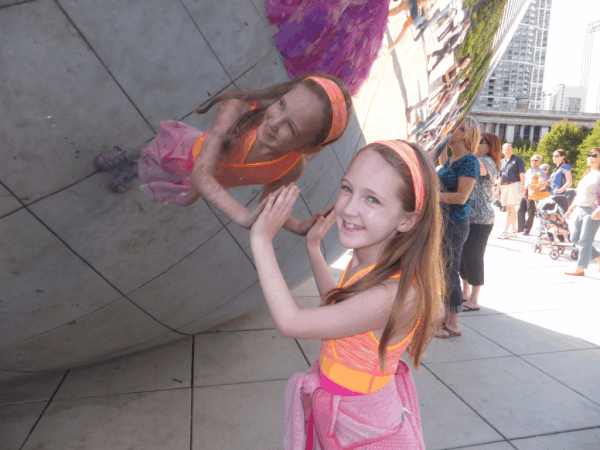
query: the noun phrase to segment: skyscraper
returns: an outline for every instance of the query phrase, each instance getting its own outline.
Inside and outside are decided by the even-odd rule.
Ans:
[[[529,109],[542,109],[543,92],[542,92],[551,6],[552,0],[531,0],[530,4],[503,55],[488,80],[484,85],[479,94],[475,105],[481,107],[492,107],[500,109],[513,109],[517,107],[517,99],[521,99],[521,104],[525,99],[529,99]]]

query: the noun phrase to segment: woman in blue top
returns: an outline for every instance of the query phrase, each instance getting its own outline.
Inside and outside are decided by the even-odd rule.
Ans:
[[[556,194],[561,195],[573,184],[571,169],[571,167],[567,162],[565,149],[558,149],[553,152],[552,159],[556,167],[550,176],[550,187],[552,196]]]
[[[470,196],[476,181],[480,174],[480,167],[478,159],[474,154],[479,146],[480,138],[480,131],[478,123],[472,117],[466,116],[451,136],[448,146],[452,149],[452,157],[448,159],[447,147],[440,157],[443,167],[439,169],[438,174],[443,191],[440,195],[440,201],[443,207],[445,228],[443,243],[446,263],[446,275],[447,291],[444,296],[445,304],[445,322],[441,330],[436,333],[436,337],[447,338],[461,335],[459,321],[459,314],[462,310],[463,301],[459,273],[463,246],[469,233]]]

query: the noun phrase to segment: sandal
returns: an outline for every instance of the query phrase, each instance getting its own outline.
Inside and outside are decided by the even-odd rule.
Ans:
[[[94,161],[94,166],[97,170],[102,171],[108,171],[119,166],[129,162],[125,155],[125,151],[117,146],[112,147],[115,150],[102,153],[97,156]]]
[[[567,275],[578,276],[585,276],[585,274],[584,269],[578,267],[573,271],[569,271],[563,272]]]
[[[126,164],[117,168],[111,179],[107,184],[107,188],[113,192],[118,193],[123,193],[127,191],[133,187],[138,180],[138,176],[133,170],[130,164]]]
[[[447,325],[443,325],[441,329],[449,333],[448,335],[441,335],[443,336],[433,335],[437,338],[439,338],[443,339],[461,336],[461,332],[456,332],[447,327]]]

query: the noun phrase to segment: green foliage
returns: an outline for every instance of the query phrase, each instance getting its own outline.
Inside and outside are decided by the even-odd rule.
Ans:
[[[483,84],[485,73],[489,65],[492,55],[490,51],[490,47],[495,34],[499,27],[505,5],[508,0],[464,0],[465,6],[467,7],[471,6],[475,12],[471,15],[471,27],[465,39],[458,48],[456,54],[456,59],[460,59],[470,53],[472,57],[471,61],[468,66],[472,68],[470,72],[471,81],[465,91],[461,94],[460,101],[468,101],[463,111],[468,111],[472,103],[476,97]]]
[[[590,149],[600,147],[600,120],[598,120],[596,125],[578,147],[578,156],[573,167],[573,177],[580,181],[582,175],[587,169],[587,154]]]
[[[544,158],[544,162],[549,162],[552,171],[555,167],[552,161],[552,155],[555,150],[560,149],[566,150],[567,158],[567,162],[574,168],[580,154],[580,147],[590,132],[589,128],[579,126],[575,124],[570,124],[565,120],[552,126],[549,132],[540,143],[537,152]],[[580,172],[573,169],[573,175],[574,181],[579,180],[583,171]]]
[[[514,153],[522,157],[525,162],[527,168],[529,162],[531,158],[534,154],[538,153],[538,143],[532,143],[529,141],[521,140],[517,140],[512,144]]]

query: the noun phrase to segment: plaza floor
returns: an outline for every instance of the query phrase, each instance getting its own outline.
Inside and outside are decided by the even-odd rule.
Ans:
[[[541,254],[531,252],[532,238],[498,239],[505,216],[500,213],[486,252],[486,283],[480,298],[481,311],[461,314],[462,336],[444,340],[434,339],[427,350],[421,371],[413,371],[417,385],[425,443],[428,450],[445,449],[497,450],[598,449],[600,441],[600,312],[600,274],[592,263],[585,277],[568,277],[562,273],[573,264],[568,255],[552,261],[546,248]],[[305,371],[318,356],[319,342],[280,338],[265,305],[233,322],[162,347],[91,366],[69,370],[0,387],[0,446],[1,450],[72,449],[266,450],[282,448],[284,392],[286,381],[294,372]],[[293,292],[301,307],[316,305],[320,301],[312,278]],[[342,261],[331,270],[339,277]]]

